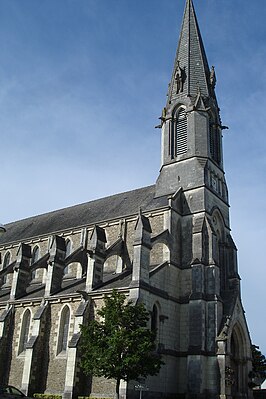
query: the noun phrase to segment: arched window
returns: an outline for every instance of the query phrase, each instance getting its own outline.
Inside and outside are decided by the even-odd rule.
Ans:
[[[10,259],[11,257],[10,252],[7,252],[5,255],[3,263],[3,269],[7,268],[10,263]]]
[[[67,348],[68,340],[69,329],[70,319],[70,310],[68,306],[65,306],[62,311],[61,314],[60,324],[58,340],[58,345],[57,354],[66,352]]]
[[[158,327],[158,310],[156,305],[154,304],[151,317],[151,331],[152,331],[156,333],[157,333]]]
[[[72,248],[72,244],[70,239],[67,239],[65,243],[66,247],[66,252],[65,256],[66,258],[71,254]],[[69,274],[69,265],[67,265],[64,270],[64,275],[67,276],[65,275]]]
[[[40,254],[39,246],[36,245],[33,250],[32,255],[31,264],[34,264],[39,258],[39,252]]]
[[[176,156],[186,153],[188,148],[187,133],[187,117],[186,112],[184,108],[181,108],[177,111],[176,116],[175,132],[176,140]]]
[[[31,314],[29,309],[27,309],[24,314],[23,317],[22,321],[20,337],[19,348],[18,354],[19,354],[25,351],[27,342],[28,342],[29,336],[30,326],[31,318]]]
[[[3,263],[3,270],[7,268],[10,263],[11,255],[9,251],[8,251],[5,255]],[[7,274],[3,276],[3,283],[4,285],[7,281]]]
[[[221,142],[220,133],[218,127],[216,123],[215,124],[212,118],[210,119],[209,128],[209,146],[211,158],[217,163],[220,164],[221,160]]]
[[[39,259],[39,255],[40,251],[39,246],[36,245],[33,250],[32,254],[31,265],[32,265]],[[35,279],[36,277],[37,272],[35,269],[32,273],[32,279]]]
[[[72,247],[72,244],[70,239],[67,239],[66,242],[66,257],[68,257],[70,255]]]

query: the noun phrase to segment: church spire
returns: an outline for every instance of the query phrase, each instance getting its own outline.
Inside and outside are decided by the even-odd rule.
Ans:
[[[203,97],[214,97],[213,89],[215,85],[215,81],[214,70],[210,71],[201,36],[192,0],[187,0],[186,3],[182,26],[172,76],[168,94],[168,103],[171,105],[172,101],[184,96],[189,96],[194,97],[200,92]]]
[[[156,196],[174,193],[181,188],[187,191],[197,189],[201,186],[204,190],[208,186],[218,197],[222,197],[223,201],[227,202],[227,192],[223,169],[222,144],[222,130],[219,109],[215,94],[216,78],[214,68],[210,70],[204,48],[192,0],[186,0],[186,4],[179,41],[171,81],[169,87],[167,103],[161,115],[162,143],[162,158],[160,174],[157,181]],[[210,178],[214,174],[215,178]],[[223,187],[222,191],[219,187]]]

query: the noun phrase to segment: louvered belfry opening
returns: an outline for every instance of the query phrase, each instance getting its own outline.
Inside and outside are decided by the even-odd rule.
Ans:
[[[184,108],[180,108],[177,113],[176,126],[176,156],[186,153],[188,148],[187,147],[188,140],[187,137],[187,117],[186,112]]]
[[[220,164],[221,160],[221,156],[220,139],[220,135],[218,130],[215,124],[214,124],[212,120],[210,123],[209,130],[209,137],[210,153],[212,158],[216,163]]]

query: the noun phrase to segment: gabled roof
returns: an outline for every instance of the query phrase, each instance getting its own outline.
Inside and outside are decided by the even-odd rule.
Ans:
[[[5,225],[7,231],[0,239],[0,245],[7,243],[20,241],[39,236],[52,234],[69,229],[73,229],[79,227],[97,224],[108,220],[117,219],[132,215],[138,214],[140,207],[143,211],[157,209],[168,205],[168,201],[167,196],[154,199],[155,185],[150,186],[118,194],[70,207],[21,220]]]

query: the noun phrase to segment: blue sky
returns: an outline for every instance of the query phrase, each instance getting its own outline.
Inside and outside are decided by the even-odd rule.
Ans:
[[[182,0],[0,0],[0,87],[1,195],[0,221],[4,223],[154,183],[160,167],[160,131],[154,128],[166,100],[167,85],[170,79],[184,5]],[[264,248],[266,236],[266,186],[265,181],[266,159],[266,45],[266,0],[193,0],[196,10],[210,66],[215,64],[217,77],[217,93],[223,123],[231,128],[224,133],[224,162],[230,197],[232,233],[239,250],[239,268],[242,279],[242,295],[252,339],[266,355],[265,279]]]

